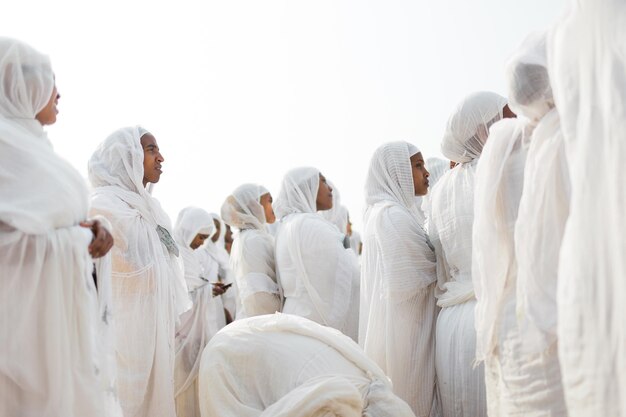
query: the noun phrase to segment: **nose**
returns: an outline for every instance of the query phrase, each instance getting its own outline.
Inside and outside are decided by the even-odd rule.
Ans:
[[[158,162],[163,163],[164,161],[164,159],[161,153],[159,152],[158,151],[157,160]]]
[[[425,168],[425,172],[424,177],[427,178],[431,175],[430,174]]]

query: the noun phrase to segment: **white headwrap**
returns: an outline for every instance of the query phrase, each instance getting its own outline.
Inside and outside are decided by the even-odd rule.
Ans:
[[[279,195],[274,204],[274,210],[278,218],[282,218],[293,213],[314,213],[318,210],[316,204],[319,185],[319,179],[320,171],[312,167],[294,168],[288,172],[283,179]]]
[[[84,181],[77,171],[55,153],[41,124],[34,118],[50,100],[54,85],[54,78],[49,59],[24,43],[8,38],[0,38],[0,221],[29,234],[41,234],[56,228],[71,226],[86,218],[87,212],[87,189]]]
[[[186,207],[179,213],[174,230],[174,237],[180,249],[184,264],[184,270],[185,278],[189,291],[192,291],[199,287],[207,284],[207,281],[201,279],[202,267],[199,257],[190,246],[197,234],[203,234],[210,235],[215,228],[212,216],[203,209],[194,207]]]
[[[415,206],[415,194],[410,159],[414,155],[420,152],[418,148],[407,142],[393,142],[382,145],[377,149],[372,157],[366,181],[365,189],[366,201],[367,206],[372,206],[377,203],[383,201],[391,201],[396,202],[409,209]]]
[[[536,32],[528,36],[517,51],[508,62],[506,68],[506,75],[509,87],[509,104],[512,110],[517,114],[525,116],[535,124],[555,106],[547,67],[546,32]]]
[[[160,203],[154,198],[150,194],[143,185],[144,170],[143,166],[144,152],[141,143],[141,137],[149,132],[139,126],[118,129],[105,139],[93,154],[88,163],[89,179],[95,189],[95,193],[105,192],[114,194],[140,212],[143,218],[155,226],[159,225],[170,231],[172,230],[170,219],[161,207]]]
[[[503,117],[503,109],[507,102],[505,98],[493,92],[478,92],[469,95],[459,103],[447,123],[446,130],[441,145],[441,150],[444,156],[457,163],[464,163],[472,161],[480,155],[489,133],[489,127]]]
[[[270,192],[265,187],[255,184],[243,184],[235,189],[232,194],[227,197],[221,208],[221,216],[225,223],[240,230],[249,229],[262,229],[266,221],[264,209],[260,202],[260,197]]]

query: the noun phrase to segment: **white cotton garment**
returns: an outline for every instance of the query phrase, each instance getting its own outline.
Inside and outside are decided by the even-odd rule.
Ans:
[[[208,256],[207,262],[211,263],[211,260],[218,265],[217,280],[211,282],[220,282],[224,284],[232,284],[232,288],[228,290],[220,296],[224,307],[229,313],[233,319],[236,317],[237,302],[237,291],[235,278],[232,270],[230,266],[230,254],[226,251],[224,242],[226,230],[225,223],[217,213],[210,213],[215,222],[219,222],[220,226],[219,230],[215,230],[214,238],[217,233],[217,239],[215,243],[211,240],[207,240],[206,244],[203,246],[204,256]]]
[[[351,235],[350,236],[350,247],[353,251],[357,257],[361,255],[360,252],[360,248],[362,244],[362,240],[361,235],[360,233],[354,230],[353,230]]]
[[[446,157],[460,164],[442,176],[432,194],[429,227],[429,235],[435,248],[437,260],[437,304],[442,308],[437,319],[436,336],[436,369],[439,394],[444,417],[478,417],[487,415],[483,364],[474,367],[476,356],[476,335],[474,323],[474,312],[476,302],[472,280],[472,227],[474,219],[474,185],[477,160],[487,140],[490,125],[501,119],[506,100],[493,92],[472,93],[459,104],[449,120],[442,143],[442,151]]]
[[[427,236],[417,217],[410,157],[419,152],[415,146],[405,142],[392,142],[381,146],[375,152],[370,163],[365,189],[366,202],[367,206],[364,219],[363,250],[361,265],[361,301],[359,343],[370,358],[375,361],[392,380],[395,394],[408,403],[417,417],[430,416],[435,399],[435,375],[434,336],[437,308],[435,304],[434,289],[436,278],[434,253],[430,246]]]
[[[338,231],[336,227],[316,213],[316,201],[320,177],[320,171],[314,168],[297,168],[290,171],[285,175],[280,193],[274,206],[277,214],[282,220],[276,240],[276,264],[279,284],[283,290],[284,300],[283,312],[298,315],[337,329],[356,340],[358,335],[359,271],[353,253],[343,245],[345,236]]]
[[[171,416],[175,414],[174,397],[174,327],[179,315],[188,310],[191,306],[179,259],[169,250],[159,237],[157,226],[167,230],[170,235],[172,230],[169,218],[160,205],[143,186],[143,163],[144,155],[140,140],[145,131],[137,126],[116,130],[101,144],[89,160],[89,178],[94,188],[91,203],[91,214],[104,216],[112,225],[115,244],[111,250],[112,262],[112,293],[116,339],[118,393],[125,417],[156,416]]]
[[[203,417],[320,417],[414,417],[408,405],[392,393],[390,382],[378,366],[366,356],[356,343],[336,330],[322,326],[304,318],[292,315],[278,313],[239,320],[221,331],[215,336],[203,354],[200,375],[201,412]]]
[[[450,168],[450,162],[441,158],[431,157],[426,159],[425,164],[430,175],[428,179],[429,181],[429,193],[421,198],[421,211],[423,212],[425,225],[425,229],[428,230],[428,221],[430,216],[429,212],[430,208],[430,196],[435,186],[439,180]]]
[[[554,27],[548,42],[549,67],[555,102],[559,114],[571,187],[569,213],[560,250],[557,291],[557,328],[558,348],[566,402],[569,416],[626,416],[626,302],[626,241],[623,236],[626,229],[626,183],[623,170],[626,157],[626,77],[626,5],[622,0],[589,1],[591,0],[570,1],[569,14]]]
[[[261,196],[270,193],[266,188],[255,184],[243,184],[233,191],[223,204],[221,211],[222,217],[227,224],[239,231],[233,243],[230,259],[230,265],[236,279],[238,296],[237,319],[241,319],[264,314],[272,314],[282,309],[282,302],[275,271],[275,245],[273,236],[267,233],[265,213],[260,201]]]
[[[549,416],[566,416],[556,342],[556,281],[560,242],[567,215],[569,187],[557,113],[554,105],[546,61],[545,32],[530,34],[506,65],[510,105],[523,121],[502,121],[493,126],[487,145],[478,165],[475,205],[474,238],[474,266],[473,275],[478,301],[476,320],[478,357],[485,360],[487,392],[490,415]],[[549,343],[538,329],[552,328]],[[520,162],[527,151],[525,167],[520,168]]]
[[[539,398],[534,381],[541,378],[540,372],[531,372],[533,368],[530,363],[522,364],[520,350],[521,337],[515,312],[517,265],[515,257],[514,230],[521,196],[529,129],[527,120],[505,119],[491,126],[489,139],[484,148],[476,169],[472,250],[472,277],[477,301],[475,313],[476,341],[476,359],[484,362],[488,416],[525,416],[530,410],[524,406],[534,398]]]
[[[28,45],[13,39],[0,37],[0,275],[2,282],[0,289],[0,415],[16,417],[37,416],[113,416],[106,404],[99,374],[105,361],[97,345],[104,323],[100,318],[97,294],[92,275],[93,264],[87,248],[93,236],[91,230],[79,226],[79,222],[87,220],[88,192],[84,181],[77,171],[55,153],[42,125],[34,118],[50,100],[54,86],[54,77],[49,59]]]
[[[221,303],[217,303],[212,293],[212,285],[205,277],[200,254],[201,248],[192,249],[190,245],[198,234],[211,235],[215,228],[212,216],[203,209],[195,207],[186,207],[179,214],[174,229],[174,237],[179,247],[184,264],[184,274],[190,297],[194,303],[192,309],[181,315],[180,320],[176,327],[175,348],[175,367],[174,371],[176,410],[177,417],[200,417],[198,393],[198,372],[202,351],[209,341],[223,325],[223,308]]]

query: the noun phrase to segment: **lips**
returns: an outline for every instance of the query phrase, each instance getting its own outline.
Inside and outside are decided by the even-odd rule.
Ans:
[[[160,165],[154,168],[159,172],[162,173],[162,168]]]

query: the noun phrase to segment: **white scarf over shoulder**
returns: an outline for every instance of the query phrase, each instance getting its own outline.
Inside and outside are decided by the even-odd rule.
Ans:
[[[255,184],[244,184],[235,189],[222,205],[221,213],[224,221],[239,232],[233,243],[231,251],[230,264],[236,278],[239,303],[237,310],[237,319],[266,314],[271,314],[282,309],[282,303],[275,270],[275,249],[274,238],[267,232],[265,213],[260,201],[261,196],[270,193],[266,188]]]
[[[361,301],[359,341],[368,356],[381,366],[394,383],[394,392],[409,404],[418,416],[428,415],[433,404],[435,379],[434,368],[434,325],[436,317],[436,308],[432,285],[435,281],[435,256],[418,218],[410,158],[419,151],[414,145],[404,142],[391,142],[383,145],[376,150],[371,160],[365,187],[367,209],[364,216],[363,250],[361,265]]]
[[[127,127],[115,131],[100,145],[89,160],[89,178],[94,188],[91,204],[91,212],[106,217],[112,224],[115,243],[111,251],[114,316],[116,328],[116,346],[118,362],[118,388],[121,405],[125,414],[133,415],[170,416],[174,411],[173,363],[174,359],[174,327],[179,315],[191,307],[179,259],[167,249],[157,233],[157,225],[171,233],[172,229],[169,218],[158,202],[143,186],[143,163],[144,155],[140,140],[146,131],[138,127]]]
[[[79,222],[86,220],[88,196],[86,185],[77,171],[55,153],[41,125],[35,117],[49,101],[55,85],[49,58],[20,41],[0,37],[0,275],[2,279],[0,292],[0,414],[9,416],[30,415],[44,416],[61,415],[70,417],[107,415],[100,381],[97,374],[105,362],[95,346],[102,323],[99,319],[97,295],[92,276],[93,264],[87,249],[92,237],[91,230],[79,226]]]
[[[559,115],[571,184],[569,215],[561,244],[557,288],[559,359],[561,366],[569,417],[596,415],[626,416],[626,327],[623,320],[626,315],[626,241],[623,234],[626,229],[626,183],[624,177],[626,114],[626,4],[620,0],[579,0],[569,2],[570,13],[554,27],[548,42],[549,67],[555,102]]]

